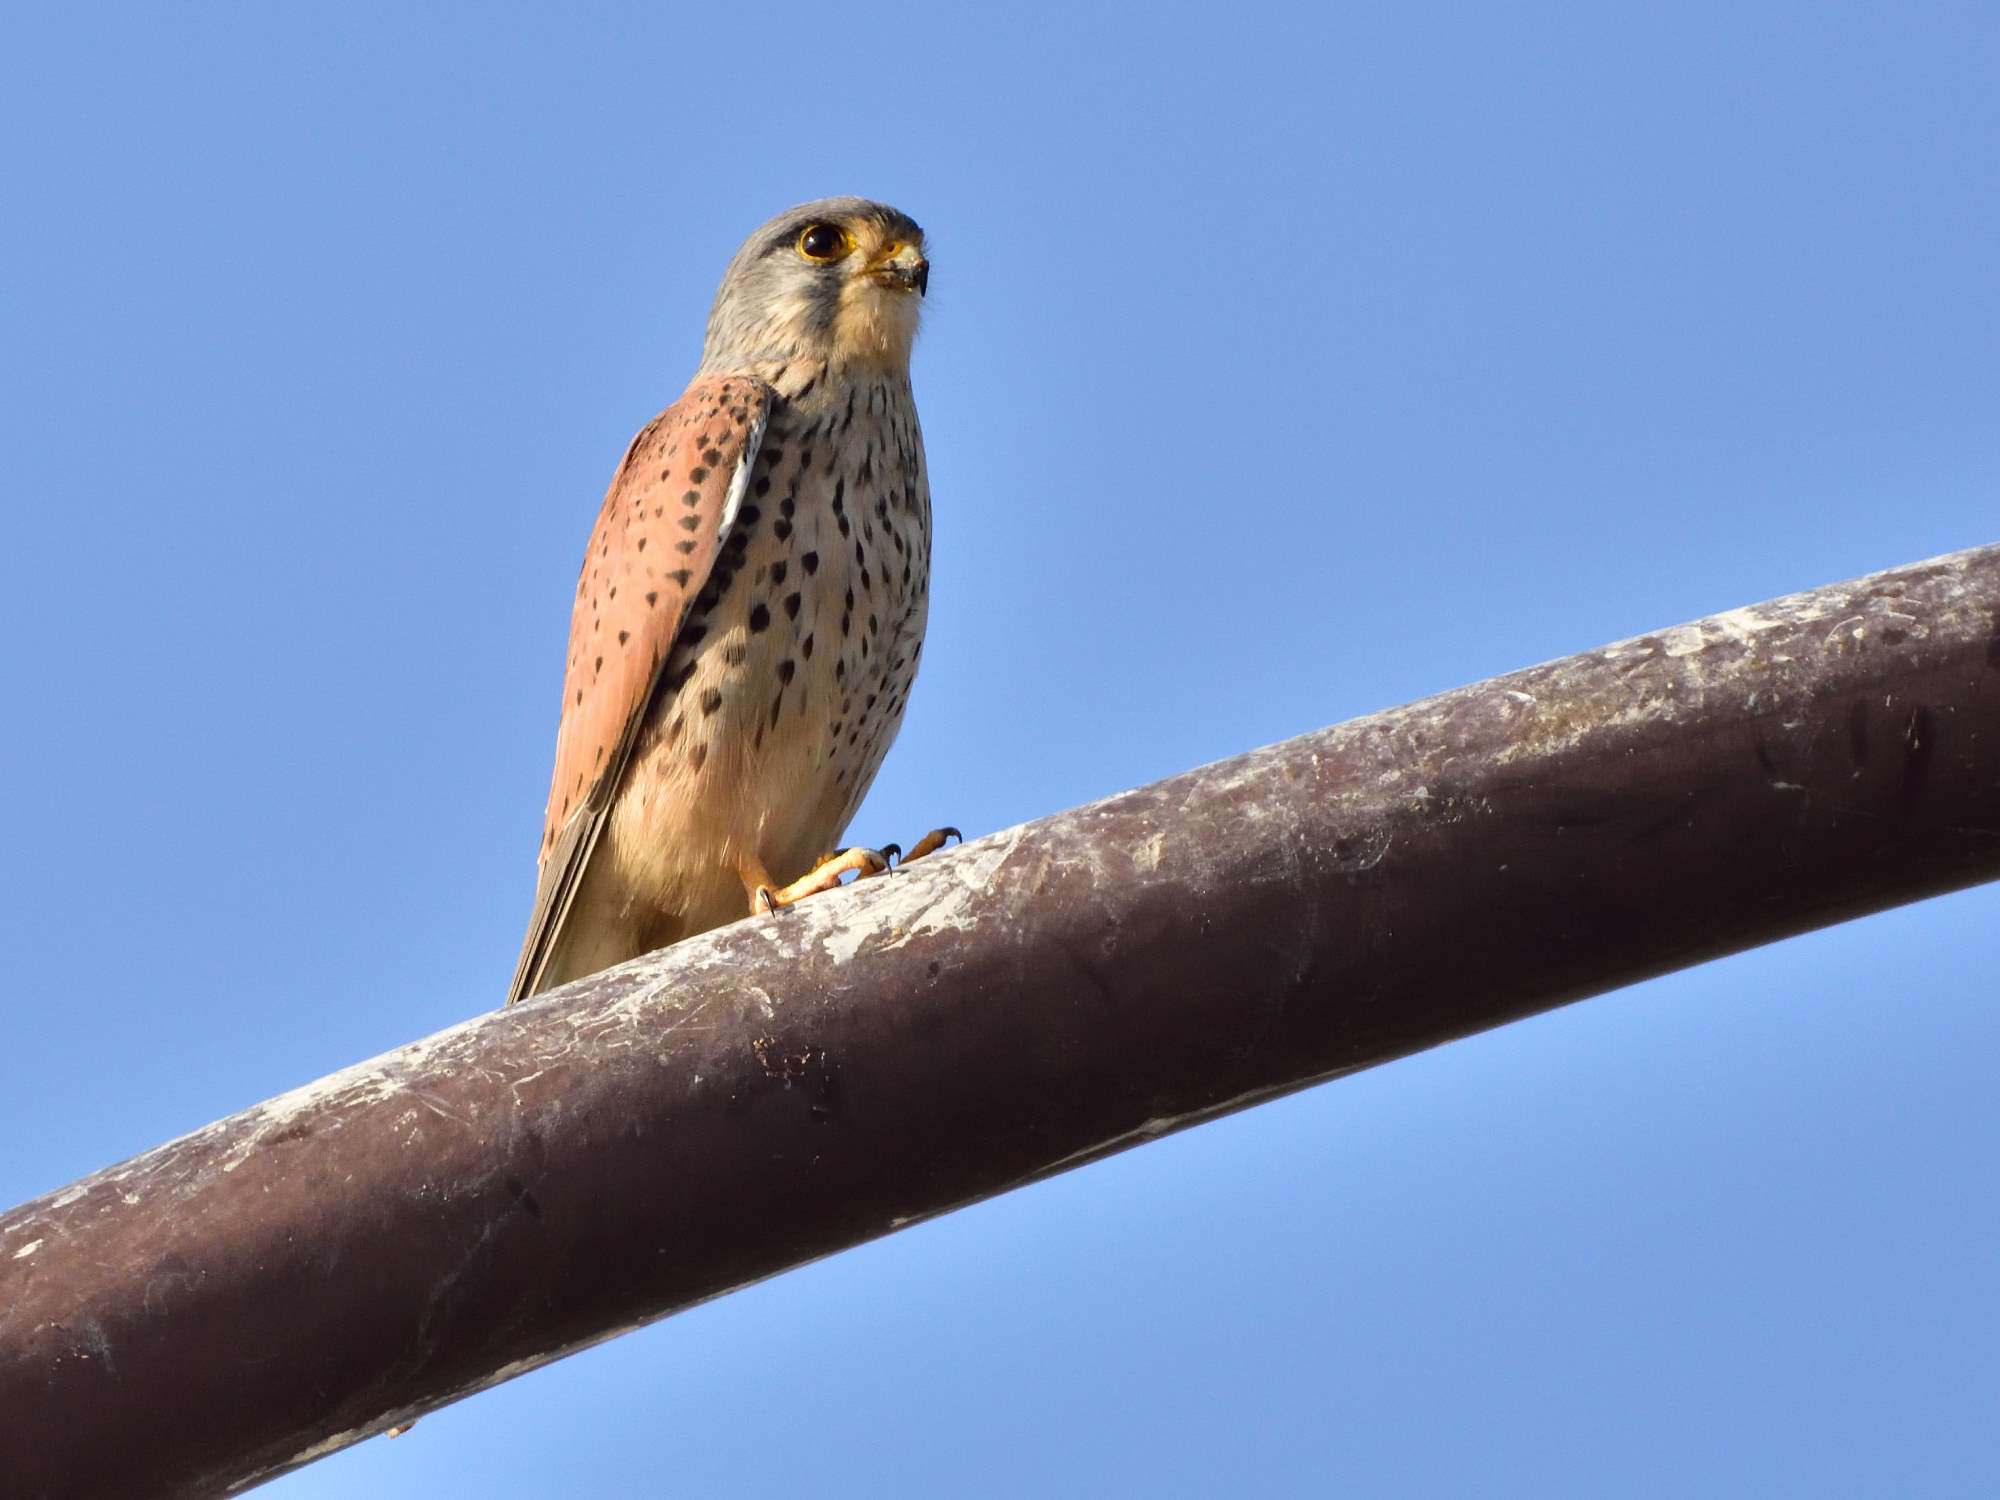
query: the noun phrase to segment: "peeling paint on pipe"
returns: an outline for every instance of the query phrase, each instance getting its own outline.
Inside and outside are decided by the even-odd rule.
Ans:
[[[964,845],[905,872],[724,930],[432,1036],[236,1115],[0,1216],[0,1494],[201,1496],[238,1490],[618,1332],[828,1253],[1230,1110],[1673,968],[2000,875],[2000,547],[1986,547],[1665,630],[1351,722]]]

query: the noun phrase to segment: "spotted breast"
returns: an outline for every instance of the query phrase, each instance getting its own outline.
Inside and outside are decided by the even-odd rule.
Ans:
[[[636,912],[662,913],[635,952],[741,917],[746,909],[737,864],[746,854],[787,875],[805,870],[838,840],[872,782],[900,726],[918,666],[927,621],[931,532],[930,498],[920,430],[908,382],[881,378],[808,392],[796,401],[777,394],[725,552],[732,553],[697,597],[667,663],[659,702],[634,749],[630,783],[643,792],[618,799],[606,830],[605,868]],[[690,846],[711,852],[696,869],[678,852]]]

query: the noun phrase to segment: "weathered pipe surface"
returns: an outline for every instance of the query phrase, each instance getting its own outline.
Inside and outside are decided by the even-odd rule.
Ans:
[[[2000,874],[2000,545],[1721,615],[1364,718],[968,844],[889,878],[730,928],[416,1043],[215,1124],[0,1217],[0,1492],[8,1496],[201,1495],[243,1487],[596,1340],[788,1267],[1204,1118],[1662,971]]]

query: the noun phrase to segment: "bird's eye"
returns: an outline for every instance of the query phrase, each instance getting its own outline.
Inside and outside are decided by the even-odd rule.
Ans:
[[[800,234],[796,243],[797,252],[806,260],[823,263],[834,260],[846,253],[850,243],[847,233],[837,225],[821,222],[809,225]]]

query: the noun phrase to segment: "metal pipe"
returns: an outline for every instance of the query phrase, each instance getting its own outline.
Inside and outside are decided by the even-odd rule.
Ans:
[[[231,1117],[0,1217],[0,1492],[9,1496],[202,1495],[243,1487],[600,1339],[813,1258],[1212,1116],[1647,976],[2000,874],[2000,545],[1716,616],[1379,713],[989,837],[773,918],[746,921],[505,1011],[496,1011]]]

